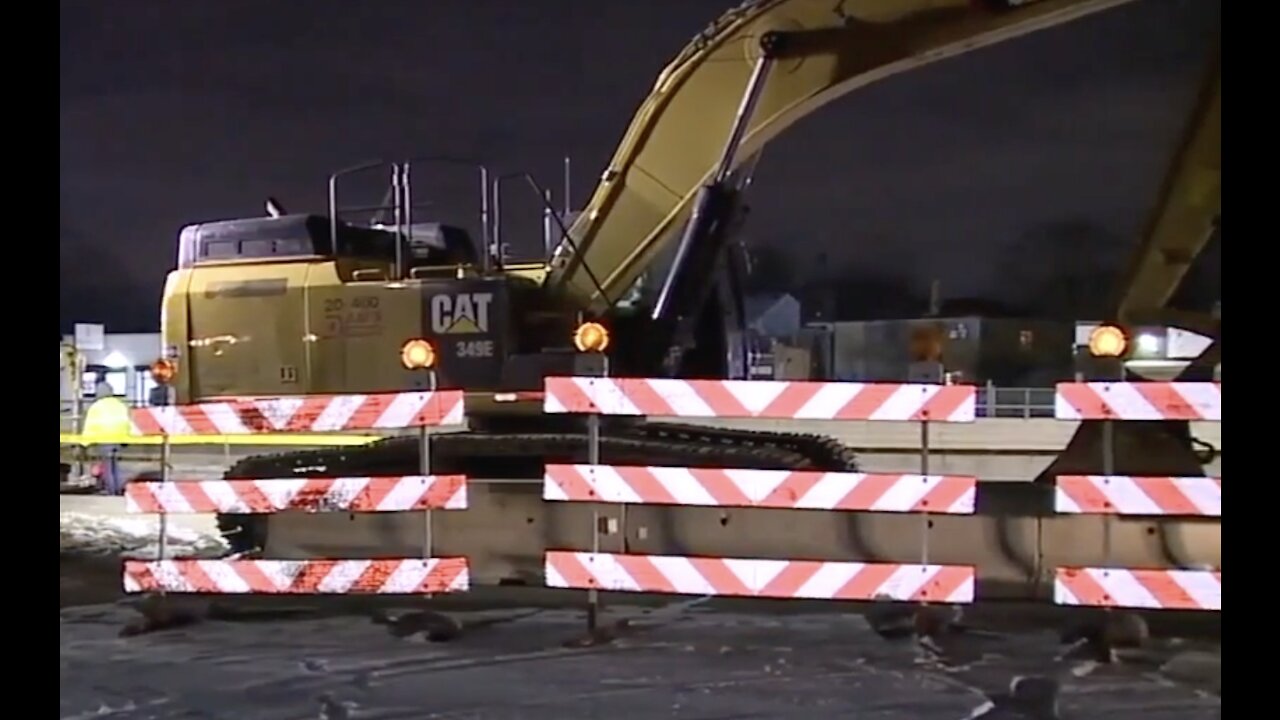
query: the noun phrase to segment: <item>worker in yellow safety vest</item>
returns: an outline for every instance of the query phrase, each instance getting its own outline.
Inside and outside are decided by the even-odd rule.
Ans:
[[[117,422],[106,420],[106,416],[120,415],[123,408],[124,428],[128,429],[128,408],[122,399],[118,398],[110,384],[101,379],[95,389],[97,398],[86,413],[85,426],[82,431],[86,434],[92,434],[96,428],[100,432],[107,431],[105,427],[95,428],[90,426],[117,425]],[[119,466],[119,454],[121,447],[118,443],[98,444],[99,462],[94,474],[101,492],[110,495],[123,495],[124,485]],[[119,428],[111,428],[113,434],[117,433]]]

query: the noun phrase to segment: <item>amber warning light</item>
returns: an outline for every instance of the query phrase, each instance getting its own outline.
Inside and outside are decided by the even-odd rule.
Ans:
[[[1095,357],[1110,358],[1122,357],[1128,348],[1128,339],[1125,332],[1119,327],[1112,325],[1103,325],[1094,329],[1090,334],[1088,342],[1089,353]]]
[[[580,325],[574,333],[573,340],[574,345],[579,352],[587,353],[594,352],[602,352],[609,346],[610,338],[607,329],[601,324],[594,322],[587,322]]]
[[[150,375],[155,382],[160,385],[166,385],[170,383],[176,374],[176,367],[173,361],[165,358],[161,358],[153,362],[149,368]]]
[[[411,370],[432,368],[436,361],[436,354],[430,343],[423,339],[412,339],[405,342],[401,350],[401,362],[405,368]]]

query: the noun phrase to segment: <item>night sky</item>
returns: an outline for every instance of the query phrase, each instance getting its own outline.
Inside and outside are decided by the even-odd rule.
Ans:
[[[60,315],[62,322],[106,321],[114,331],[155,329],[162,278],[174,261],[176,232],[188,222],[261,214],[265,197],[279,197],[290,211],[324,211],[324,179],[335,168],[376,157],[445,153],[483,158],[501,169],[529,169],[559,189],[563,155],[573,157],[573,205],[580,206],[664,62],[734,0],[458,0],[355,2],[347,0],[60,0]],[[750,240],[796,248],[797,262],[806,266],[822,251],[834,261],[907,274],[919,284],[938,277],[948,293],[999,296],[1009,292],[993,272],[1001,253],[1047,224],[1082,220],[1129,242],[1135,240],[1189,109],[1219,16],[1218,0],[1144,0],[1134,5],[895,78],[844,98],[766,149],[753,189]],[[421,184],[439,204],[438,220],[465,220],[471,211],[470,179],[455,176]],[[517,249],[532,250],[540,228],[531,203],[514,202],[504,225]]]

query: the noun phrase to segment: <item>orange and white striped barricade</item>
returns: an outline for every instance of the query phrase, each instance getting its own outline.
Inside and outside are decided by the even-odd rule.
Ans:
[[[593,551],[548,550],[545,559],[546,584],[552,588],[801,599],[922,601],[945,603],[971,603],[974,596],[975,567],[929,564],[928,513],[973,514],[975,507],[976,477],[928,475],[927,442],[922,445],[924,467],[921,474],[897,474],[613,466],[598,463],[598,433],[592,433],[591,462],[585,465],[549,465],[545,471],[543,499],[549,501],[725,507],[749,507],[921,513],[923,533],[920,564],[639,555],[599,552],[599,525],[593,529]],[[926,434],[930,422],[974,422],[975,387],[920,384],[871,384],[832,382],[737,381],[576,377],[546,378],[544,410],[549,413],[670,417],[920,422]]]
[[[1058,476],[1055,485],[1055,511],[1059,513],[1102,515],[1105,565],[1110,565],[1112,519],[1116,516],[1195,517],[1221,518],[1221,477],[1135,477],[1114,474],[1114,421],[1180,421],[1221,422],[1221,391],[1219,382],[1080,382],[1057,384],[1054,415],[1058,420],[1103,421],[1102,474]],[[1055,574],[1054,600],[1061,605],[1135,608],[1221,611],[1221,570],[1095,567],[1058,567]]]
[[[135,433],[163,436],[161,481],[129,483],[126,490],[127,511],[160,515],[160,548],[156,560],[128,560],[124,565],[125,592],[228,594],[429,594],[465,591],[469,588],[468,562],[464,557],[433,558],[431,511],[467,508],[467,477],[459,475],[431,475],[428,427],[464,424],[464,394],[451,390],[355,395],[327,395],[263,398],[236,398],[188,405],[139,408],[131,413]],[[167,558],[165,548],[167,515],[175,513],[269,514],[285,511],[324,512],[423,512],[425,525],[422,558],[356,559],[333,558],[304,560]],[[168,438],[175,436],[211,436],[414,429],[420,428],[422,474],[392,477],[311,477],[201,481],[171,481],[169,475]]]

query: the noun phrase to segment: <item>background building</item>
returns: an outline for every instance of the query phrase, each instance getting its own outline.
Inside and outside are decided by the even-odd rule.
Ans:
[[[75,379],[69,351],[74,345],[74,335],[63,336],[60,345],[60,397],[62,413],[70,414],[77,392],[83,401],[95,399],[99,383],[105,382],[115,394],[135,405],[149,405],[150,392],[156,386],[149,373],[150,364],[162,355],[160,333],[105,333],[101,349],[81,350],[82,359],[80,376]]]
[[[919,379],[918,370],[921,363],[938,363],[941,376],[952,382],[997,385],[1007,387],[1046,387],[1073,376],[1074,323],[1051,320],[1023,319],[993,319],[977,317],[954,317],[811,324],[795,341],[808,347],[815,361],[814,376],[822,379],[865,382],[905,382]]]

